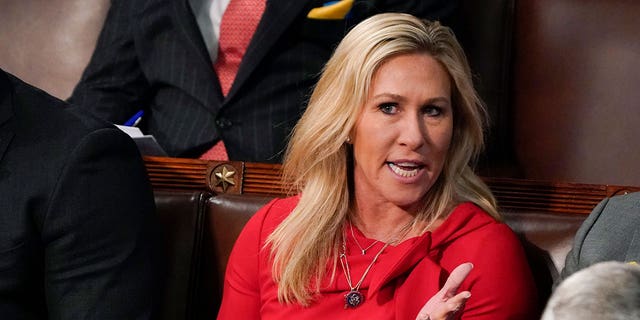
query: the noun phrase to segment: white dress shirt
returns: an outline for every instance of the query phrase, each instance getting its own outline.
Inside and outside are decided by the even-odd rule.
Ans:
[[[220,34],[220,27],[223,14],[231,0],[188,0],[202,35],[206,47],[209,53],[212,63],[212,64],[216,62],[218,50],[218,41]]]

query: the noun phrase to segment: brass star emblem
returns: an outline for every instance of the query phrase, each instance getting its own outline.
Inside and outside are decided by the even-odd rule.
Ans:
[[[231,186],[235,186],[235,180],[234,176],[236,173],[236,171],[230,170],[225,166],[221,166],[221,170],[218,168],[214,173],[214,174],[216,178],[216,182],[215,187],[221,186],[224,193],[225,192],[226,192],[230,185]]]

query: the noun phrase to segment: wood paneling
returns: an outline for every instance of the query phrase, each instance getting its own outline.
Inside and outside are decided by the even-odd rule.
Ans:
[[[281,180],[281,165],[264,163],[207,161],[196,159],[153,157],[144,157],[149,176],[154,189],[183,190],[204,190],[216,193],[243,194],[253,194],[275,196],[286,196],[290,186]],[[640,191],[640,187],[573,183],[564,182],[539,181],[519,179],[482,177],[495,194],[501,209],[508,210],[578,214],[588,214],[603,198],[625,193]]]

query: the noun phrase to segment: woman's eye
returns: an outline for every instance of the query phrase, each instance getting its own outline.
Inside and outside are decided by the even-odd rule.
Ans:
[[[383,113],[388,114],[395,114],[397,111],[397,105],[392,103],[384,103],[379,106],[379,108]]]
[[[423,113],[428,116],[433,117],[435,117],[441,115],[443,110],[439,107],[434,105],[428,105],[430,106],[425,106],[423,109]]]

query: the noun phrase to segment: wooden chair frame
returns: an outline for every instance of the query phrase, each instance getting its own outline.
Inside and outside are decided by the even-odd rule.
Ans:
[[[201,190],[219,194],[253,194],[271,196],[287,196],[290,186],[281,180],[282,166],[277,164],[230,161],[213,161],[183,158],[145,157],[145,162],[153,188],[157,190]],[[502,210],[545,212],[564,214],[589,214],[595,205],[605,198],[626,193],[640,191],[640,187],[630,186],[586,184],[566,182],[544,181],[504,178],[482,177],[494,193]]]

